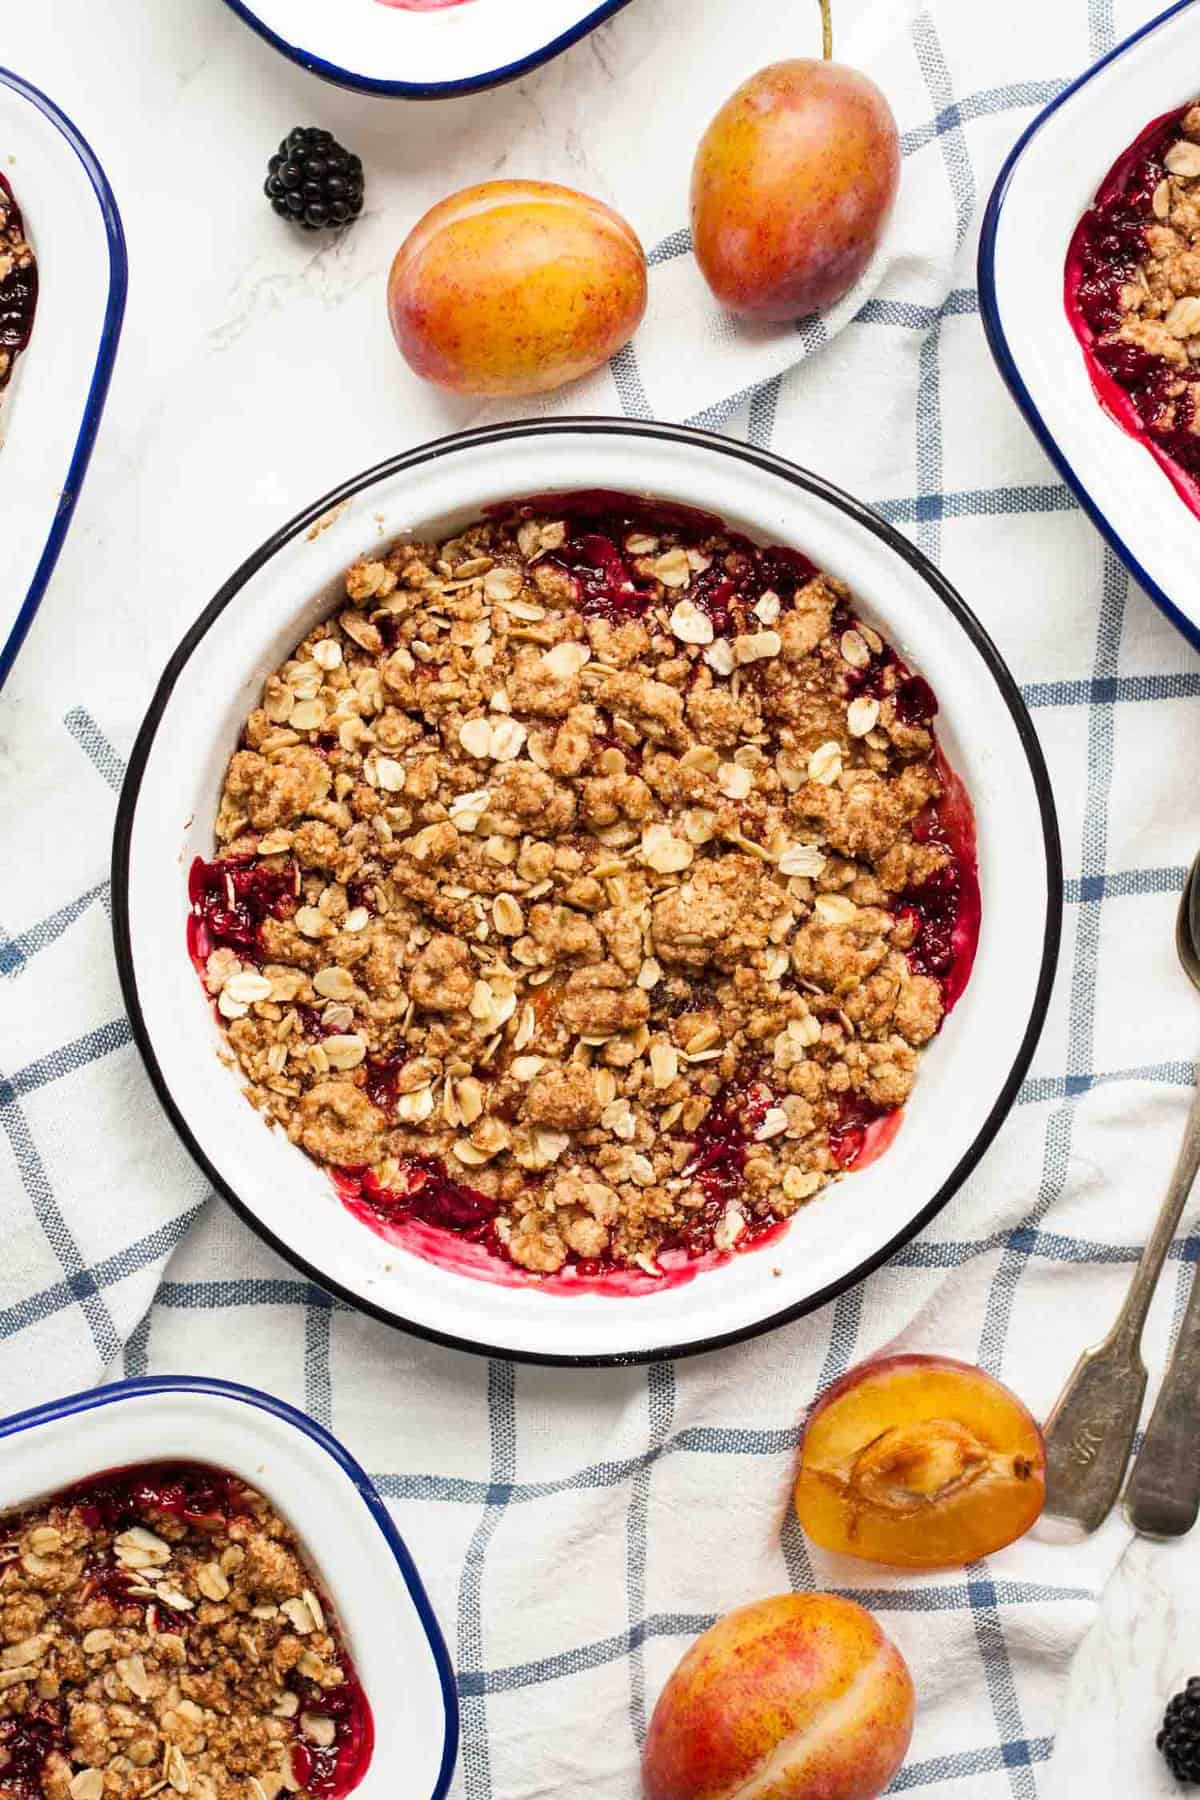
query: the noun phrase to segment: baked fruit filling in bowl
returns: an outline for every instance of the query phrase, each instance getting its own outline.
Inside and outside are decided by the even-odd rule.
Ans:
[[[774,457],[683,428],[586,421],[488,428],[421,448],[357,479],[290,524],[234,575],[172,659],[139,738],[120,808],[114,858],[117,957],[135,1031],[163,1103],[211,1178],[267,1239],[353,1303],[445,1342],[553,1361],[619,1360],[711,1347],[807,1309],[865,1273],[936,1212],[979,1156],[1013,1096],[1043,1017],[1060,916],[1057,836],[1042,762],[1013,681],[966,607],[913,547],[840,491]]]
[[[1200,104],[1192,102],[1152,121],[1113,165],[1075,231],[1068,253],[1065,290],[1068,313],[1084,350],[1097,396],[1114,419],[1149,448],[1193,512],[1200,512],[1200,417],[1196,405],[1200,389]]]
[[[583,493],[506,504],[440,542],[406,539],[350,566],[341,608],[311,631],[266,683],[226,773],[214,830],[220,855],[192,864],[189,947],[258,1109],[331,1174],[347,1207],[385,1239],[494,1279],[553,1278],[561,1290],[643,1294],[767,1239],[832,1180],[883,1150],[917,1079],[919,1054],[967,983],[980,927],[973,816],[964,789],[939,752],[933,690],[856,611],[853,594],[794,549],[759,545],[715,519],[614,494]]]
[[[373,1718],[330,1607],[288,1526],[263,1495],[229,1472],[196,1463],[145,1464],[98,1475],[0,1521],[0,1793],[8,1800],[102,1800],[103,1795],[140,1796],[166,1790],[210,1800],[236,1794],[271,1800],[282,1791],[321,1800],[340,1800],[358,1786],[372,1758]]]

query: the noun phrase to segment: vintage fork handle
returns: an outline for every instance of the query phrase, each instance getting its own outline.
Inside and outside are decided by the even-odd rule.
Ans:
[[[1138,1340],[1163,1267],[1200,1166],[1200,1087],[1194,1091],[1183,1140],[1169,1186],[1150,1237],[1141,1256],[1113,1334],[1120,1330],[1129,1332]]]
[[[1125,1505],[1130,1522],[1141,1534],[1161,1538],[1181,1536],[1193,1527],[1200,1509],[1200,1284],[1195,1275],[1175,1348],[1126,1491]]]
[[[1147,1377],[1139,1348],[1146,1314],[1200,1164],[1200,1088],[1194,1095],[1183,1142],[1168,1190],[1114,1326],[1102,1344],[1082,1357],[1049,1418],[1045,1431],[1047,1459],[1047,1513],[1075,1521],[1087,1532],[1097,1529],[1118,1499],[1138,1422]]]

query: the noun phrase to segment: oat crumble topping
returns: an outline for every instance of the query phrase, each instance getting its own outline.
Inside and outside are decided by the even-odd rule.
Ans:
[[[869,1122],[904,1106],[926,1045],[970,968],[974,862],[946,833],[932,691],[854,611],[848,590],[795,551],[759,548],[702,515],[651,509],[612,495],[512,507],[440,544],[404,542],[349,569],[344,606],[308,635],[265,687],[228,769],[215,830],[220,859],[193,868],[191,948],[257,1106],[383,1221],[415,1217],[476,1237],[523,1270],[550,1275],[570,1264],[655,1270],[664,1251],[730,1252],[789,1216],[856,1158]]]
[[[364,1775],[372,1745],[370,1712],[325,1601],[290,1530],[264,1497],[232,1476],[198,1465],[170,1464],[115,1471],[0,1522],[0,1800],[133,1800],[155,1793],[189,1795],[195,1800],[273,1800],[281,1793],[340,1800]]]
[[[1115,164],[1076,231],[1068,262],[1068,306],[1094,361],[1129,398],[1121,421],[1142,435],[1170,461],[1193,476],[1200,472],[1200,417],[1196,404],[1200,374],[1200,104],[1191,104],[1153,122]]]

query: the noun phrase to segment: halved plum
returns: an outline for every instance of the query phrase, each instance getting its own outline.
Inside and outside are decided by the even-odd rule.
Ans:
[[[806,1424],[795,1496],[796,1515],[809,1537],[822,1548],[893,1566],[919,1568],[955,1567],[996,1551],[1026,1533],[1040,1515],[1045,1499],[1045,1455],[1041,1431],[1023,1403],[1005,1386],[979,1368],[949,1358],[899,1354],[860,1365],[834,1384],[816,1403]]]

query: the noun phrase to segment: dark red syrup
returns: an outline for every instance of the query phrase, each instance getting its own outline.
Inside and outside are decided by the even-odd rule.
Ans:
[[[383,1187],[370,1169],[342,1169],[336,1173],[335,1182],[345,1203],[357,1216],[396,1225],[414,1219],[477,1242],[491,1242],[499,1201],[452,1178],[437,1158],[408,1158],[401,1165],[396,1186]]]
[[[374,1747],[373,1714],[349,1659],[344,1654],[339,1662],[346,1680],[336,1689],[325,1689],[303,1681],[293,1683],[300,1697],[301,1712],[310,1709],[333,1719],[336,1733],[332,1746],[318,1747],[300,1739],[294,1746],[292,1754],[293,1775],[315,1800],[341,1800],[361,1784],[372,1758]]]
[[[1147,447],[1191,510],[1200,515],[1200,434],[1192,430],[1200,384],[1200,368],[1176,369],[1135,344],[1100,342],[1121,324],[1120,291],[1147,255],[1146,229],[1156,222],[1151,208],[1154,191],[1167,172],[1162,157],[1179,136],[1179,124],[1191,103],[1154,119],[1114,163],[1072,236],[1065,265],[1064,299],[1068,318],[1083,348],[1091,383],[1104,410],[1129,434]],[[1181,393],[1169,391],[1182,383]]]
[[[291,862],[282,869],[265,868],[252,857],[218,859],[209,863],[198,857],[192,862],[188,885],[191,912],[188,923],[188,948],[194,964],[202,973],[208,957],[216,947],[228,947],[244,960],[257,963],[262,960],[261,927],[267,917],[282,919],[295,912],[299,870]]]
[[[390,1118],[394,1116],[399,1096],[399,1078],[409,1059],[403,1056],[389,1059],[369,1060],[366,1065],[365,1090],[371,1102]]]
[[[196,1529],[211,1529],[246,1509],[244,1485],[234,1477],[202,1464],[171,1463],[118,1469],[89,1479],[64,1493],[61,1504],[74,1507],[90,1529],[118,1533],[144,1521],[149,1514],[173,1516]],[[107,1597],[119,1609],[138,1609],[145,1604],[144,1596],[130,1594],[130,1585],[137,1585],[137,1577],[107,1553],[93,1562],[88,1572],[89,1592],[95,1597]]]
[[[0,1720],[0,1787],[6,1800],[41,1800],[45,1792],[43,1774],[47,1760],[53,1752],[66,1753],[65,1710],[61,1703],[41,1702],[34,1710],[13,1718]]]
[[[641,500],[606,489],[578,494],[546,494],[518,503],[516,512],[528,515],[559,513],[572,527],[564,545],[545,559],[574,579],[580,608],[585,614],[607,616],[615,622],[640,616],[654,600],[653,589],[639,586],[623,546],[637,532],[661,533],[665,527],[687,532],[700,540],[720,532],[732,548],[693,579],[687,596],[711,617],[718,636],[735,628],[765,592],[775,591],[785,607],[793,603],[797,589],[817,573],[816,565],[800,552],[780,546],[760,548],[746,538],[728,532],[720,518],[679,504]],[[515,508],[510,504],[489,509],[492,513],[510,515]]]
[[[0,373],[0,390],[7,386],[12,376],[18,356],[27,348],[33,330],[38,298],[38,273],[36,263],[24,268],[14,267],[0,282],[0,351],[7,351],[11,359],[6,373]],[[6,200],[5,208],[19,236],[25,237],[23,221],[9,182],[0,173],[0,189]]]
[[[974,812],[963,782],[948,764],[939,744],[936,757],[943,791],[920,825],[927,829],[928,839],[944,845],[952,860],[946,869],[903,898],[916,914],[920,929],[908,956],[915,972],[930,974],[941,982],[945,1015],[953,1009],[968,984],[978,949],[982,912]]]
[[[611,537],[599,531],[586,531],[568,539],[563,548],[547,560],[571,575],[578,591],[580,610],[587,615],[603,615],[615,619],[641,616],[654,598],[650,590],[637,587],[625,558]]]
[[[878,1159],[894,1141],[903,1121],[903,1108],[882,1108],[859,1094],[844,1099],[837,1123],[829,1130],[830,1147],[835,1160],[842,1169],[860,1171]]]
[[[105,1472],[64,1492],[60,1504],[76,1507],[90,1529],[103,1528],[117,1533],[140,1522],[151,1512],[180,1519],[184,1523],[201,1529],[218,1525],[248,1510],[245,1485],[235,1476],[207,1465],[181,1462],[140,1465]]]
[[[421,1219],[403,1204],[392,1206],[390,1195],[367,1183],[359,1171],[339,1171],[335,1177],[336,1188],[349,1211],[384,1241],[448,1272],[508,1288],[533,1288],[552,1297],[589,1294],[605,1298],[640,1297],[686,1285],[703,1272],[727,1264],[734,1255],[766,1247],[784,1234],[790,1221],[783,1220],[746,1233],[733,1251],[698,1251],[677,1245],[660,1252],[654,1273],[615,1263],[608,1258],[583,1259],[572,1256],[559,1272],[545,1276],[521,1268],[506,1257],[490,1221],[460,1231]]]

